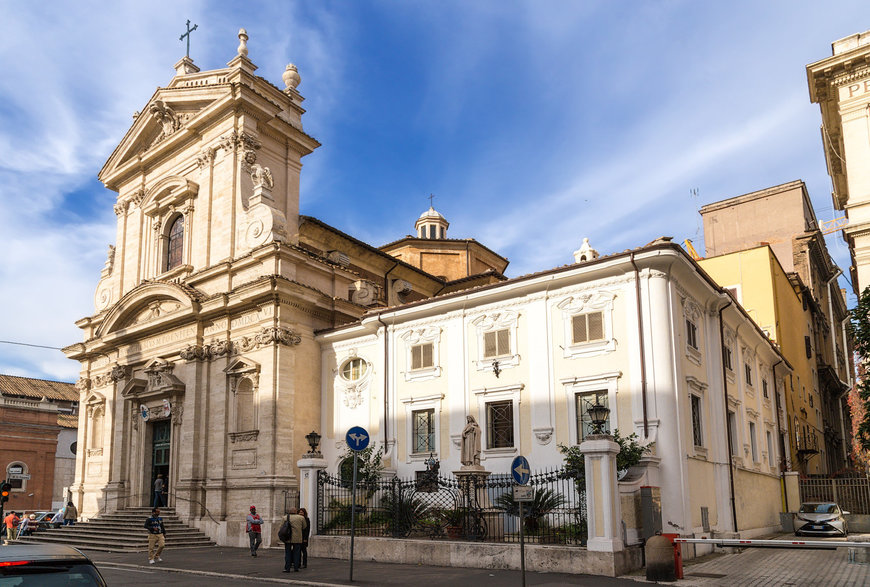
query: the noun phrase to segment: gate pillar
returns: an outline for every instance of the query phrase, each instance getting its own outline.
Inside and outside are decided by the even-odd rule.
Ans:
[[[616,472],[616,456],[621,448],[610,435],[603,434],[587,435],[586,440],[579,447],[580,452],[584,454],[586,489],[588,535],[587,550],[592,551],[615,552],[624,550],[621,528],[621,511]]]
[[[300,481],[299,488],[300,494],[299,499],[300,507],[305,508],[307,511],[310,519],[317,520],[317,499],[318,489],[317,482],[318,472],[327,468],[327,461],[323,458],[321,453],[306,453],[297,463],[300,473]],[[315,535],[317,531],[316,523],[311,523],[311,535]]]

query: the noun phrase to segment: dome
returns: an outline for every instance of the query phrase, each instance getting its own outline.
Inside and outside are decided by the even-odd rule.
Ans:
[[[445,218],[438,212],[434,208],[430,206],[428,210],[424,211],[419,217],[417,221],[422,220],[438,219],[445,220]]]

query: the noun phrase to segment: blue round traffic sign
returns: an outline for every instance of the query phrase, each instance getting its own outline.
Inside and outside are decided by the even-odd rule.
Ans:
[[[528,460],[523,456],[518,456],[512,461],[511,468],[511,473],[514,481],[520,485],[525,485],[529,482],[530,476],[530,466]]]
[[[348,430],[346,437],[346,444],[354,451],[361,451],[368,447],[370,440],[369,434],[363,427],[355,426]]]

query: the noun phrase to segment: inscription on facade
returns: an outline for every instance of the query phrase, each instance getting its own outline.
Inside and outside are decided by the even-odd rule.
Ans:
[[[846,99],[865,94],[870,93],[870,78],[861,82],[852,83],[845,86],[841,87],[840,91],[841,95],[841,99]]]
[[[155,348],[169,343],[187,340],[196,336],[196,327],[192,326],[164,334],[146,339],[140,342],[132,343],[128,348],[128,353],[134,353]]]

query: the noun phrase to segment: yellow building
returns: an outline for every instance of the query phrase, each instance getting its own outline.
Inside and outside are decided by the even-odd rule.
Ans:
[[[786,379],[783,388],[774,390],[780,433],[780,452],[787,460],[781,464],[782,469],[797,469],[804,473],[824,473],[825,451],[824,430],[819,393],[816,384],[815,361],[811,352],[812,330],[812,315],[800,292],[803,287],[797,275],[788,276],[769,245],[762,246],[702,260],[698,263],[721,285],[728,289],[755,321],[780,348],[783,355],[795,369]],[[743,376],[732,363],[729,354],[734,352],[726,348],[725,360],[729,379]]]

